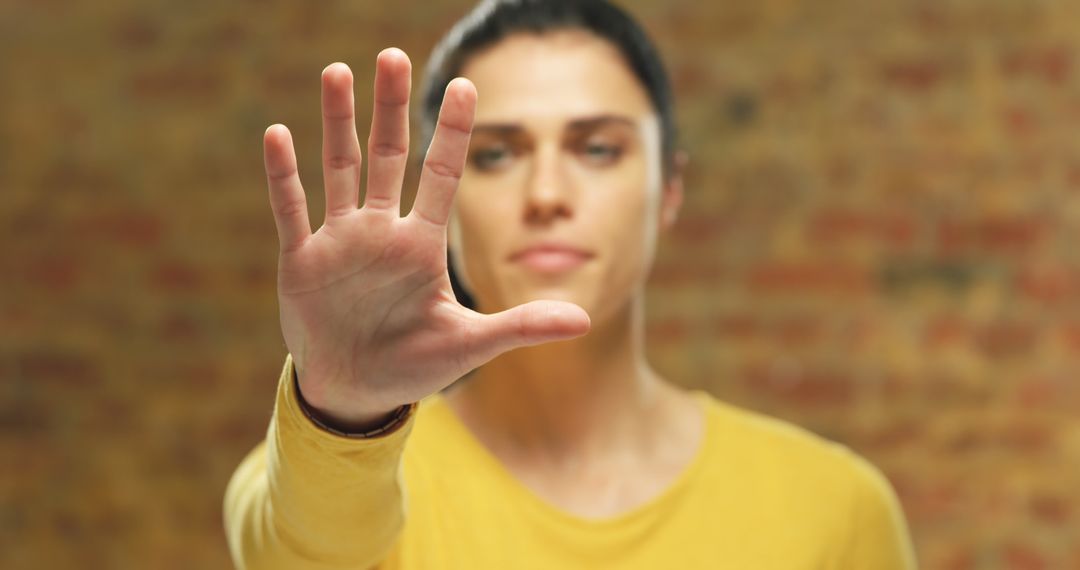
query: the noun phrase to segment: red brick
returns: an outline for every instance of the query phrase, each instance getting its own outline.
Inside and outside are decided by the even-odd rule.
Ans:
[[[919,444],[925,434],[925,427],[919,422],[915,420],[903,420],[886,423],[867,433],[860,439],[861,447],[872,450],[876,453],[891,452]]]
[[[1028,353],[1036,344],[1038,332],[1038,328],[1030,323],[1014,321],[1002,321],[981,327],[977,334],[980,347],[986,355],[997,358],[1018,356]]]
[[[854,388],[851,378],[842,372],[801,366],[796,366],[790,369],[782,364],[766,365],[758,364],[745,368],[742,372],[743,381],[748,388],[794,404],[815,406],[844,405],[850,403],[854,394]]]
[[[205,284],[204,273],[197,267],[189,263],[174,260],[159,262],[152,270],[150,277],[151,284],[157,289],[167,291],[184,291],[191,292],[201,290]]]
[[[273,95],[284,94],[298,94],[308,92],[311,88],[312,83],[318,81],[318,77],[315,72],[307,66],[291,66],[281,65],[268,70],[264,74],[262,80],[263,89],[269,94]]]
[[[935,317],[928,323],[925,335],[926,344],[930,348],[937,348],[966,341],[972,336],[972,327],[969,322],[960,316],[947,314]]]
[[[821,319],[813,317],[792,317],[782,319],[772,325],[772,335],[782,347],[792,348],[810,345],[820,340],[824,334],[825,324]]]
[[[1072,508],[1066,497],[1046,494],[1039,494],[1030,499],[1029,506],[1032,517],[1037,521],[1052,527],[1065,527],[1069,525],[1072,517]]]
[[[275,291],[277,275],[277,271],[276,260],[269,263],[258,263],[250,261],[238,262],[238,267],[234,277],[237,281],[237,285],[242,289],[248,292],[260,292]]]
[[[1004,72],[1013,79],[1019,76],[1032,76],[1054,85],[1060,85],[1065,83],[1069,77],[1073,65],[1074,51],[1070,46],[1028,47],[1020,51],[1011,53],[1004,57],[1002,61],[1002,67]]]
[[[729,233],[731,226],[729,221],[720,216],[684,213],[671,229],[672,239],[678,243],[694,245],[707,245],[723,238]]]
[[[749,339],[757,336],[761,330],[761,325],[757,319],[751,315],[741,314],[719,316],[714,319],[712,328],[720,337],[732,337],[740,339]]]
[[[807,294],[814,293],[836,295],[859,294],[869,292],[871,285],[871,281],[866,271],[855,267],[819,262],[815,263],[776,263],[760,265],[751,269],[746,280],[747,287],[751,290],[762,294],[785,293]]]
[[[686,93],[697,92],[708,88],[709,84],[709,78],[707,74],[707,69],[699,62],[689,61],[691,62],[681,62],[672,66],[670,72],[674,89],[681,93]]]
[[[20,438],[26,438],[41,435],[50,435],[55,428],[56,413],[55,406],[50,407],[41,402],[24,399],[14,401],[7,401],[0,403],[0,432],[7,434],[15,434]]]
[[[954,479],[941,477],[941,478],[924,479],[921,485],[915,488],[909,487],[905,495],[905,506],[906,512],[912,521],[917,524],[933,521],[952,520],[958,515],[962,515],[961,509],[967,498],[966,493],[970,490],[969,482],[961,482]]]
[[[1032,109],[1016,105],[1013,105],[1006,108],[1002,114],[1002,121],[1009,134],[1015,136],[1030,136],[1039,126],[1035,113]]]
[[[71,388],[91,388],[100,384],[101,378],[96,361],[87,355],[59,348],[46,348],[42,347],[15,355],[15,362],[20,376],[34,382],[52,383]]]
[[[980,570],[976,563],[977,558],[971,547],[967,547],[958,545],[949,553],[945,555],[941,565],[942,570]]]
[[[867,212],[836,210],[822,212],[814,216],[808,225],[808,237],[815,242],[826,243],[849,243],[861,241],[868,241],[890,247],[905,247],[911,244],[915,235],[915,225],[912,219],[905,215],[893,212]]]
[[[74,221],[72,225],[75,235],[83,239],[100,239],[120,245],[136,247],[150,247],[158,244],[165,231],[165,223],[153,212],[130,210],[113,210],[90,213]]]
[[[1018,407],[1033,410],[1038,410],[1052,408],[1058,405],[1068,405],[1067,390],[1072,382],[1071,377],[1063,373],[1060,377],[1050,374],[1032,373],[1016,387],[1015,396],[1015,402]]]
[[[1064,173],[1065,184],[1069,189],[1075,191],[1080,189],[1080,164],[1074,163],[1064,165],[1065,175]]]
[[[1076,322],[1065,322],[1057,325],[1056,335],[1069,349],[1075,352],[1080,352],[1080,323]]]
[[[975,380],[952,373],[930,370],[920,379],[917,385],[928,405],[984,405],[993,393],[991,387],[986,381],[979,379]]]
[[[1002,547],[1001,557],[1004,567],[1010,570],[1048,570],[1050,566],[1046,555],[1033,545],[1015,540],[1011,540]]]
[[[1027,249],[1037,245],[1044,235],[1047,227],[1045,221],[1032,217],[1021,217],[1010,219],[993,219],[984,221],[977,226],[979,243],[989,249]]]
[[[889,83],[895,86],[915,91],[921,91],[933,88],[939,84],[945,74],[942,64],[938,61],[933,59],[909,59],[884,62],[881,66],[882,77]]]
[[[702,260],[696,262],[678,261],[663,261],[658,265],[654,267],[649,277],[649,284],[654,286],[669,287],[704,286],[709,287],[714,286],[727,276],[728,272],[718,263]]]
[[[117,172],[102,165],[70,160],[60,160],[48,165],[40,178],[40,186],[47,189],[52,193],[64,194],[78,192],[89,192],[93,193],[114,191],[123,185],[122,176]],[[62,125],[58,128],[64,128],[67,134],[73,134],[85,128],[85,123],[80,117],[66,114],[51,117]],[[40,223],[35,215],[27,221]],[[53,113],[59,112],[54,109]]]
[[[649,341],[661,344],[676,344],[684,342],[688,336],[688,328],[686,322],[682,319],[668,319],[664,320],[649,322],[647,330]]]
[[[939,37],[948,32],[954,23],[948,14],[947,9],[933,4],[923,4],[914,8],[913,13],[914,19],[919,30],[931,37]]]
[[[29,260],[25,272],[27,280],[33,286],[56,292],[67,291],[79,285],[85,274],[85,266],[79,259],[69,255],[46,254],[40,257],[35,257]]]
[[[992,443],[992,436],[986,430],[979,426],[965,426],[958,431],[951,433],[940,442],[943,455],[951,457],[956,457],[966,454],[975,454],[984,452]]]
[[[137,72],[130,82],[130,90],[137,97],[144,100],[158,102],[171,99],[179,100],[187,103],[212,101],[221,95],[225,87],[225,79],[222,74],[206,66],[175,64],[159,68],[147,69]]]
[[[153,20],[144,16],[130,16],[119,21],[114,25],[113,34],[114,40],[121,49],[142,50],[148,49],[156,45],[160,39],[161,29]]]
[[[204,333],[204,328],[192,315],[181,312],[174,312],[167,315],[161,322],[158,329],[158,336],[163,340],[171,343],[178,342],[188,342],[193,341],[201,337]]]
[[[1057,303],[1074,299],[1080,300],[1080,272],[1063,265],[1053,265],[1041,267],[1029,267],[1022,270],[1017,274],[1014,283],[1018,291],[1028,298],[1046,303]]]
[[[937,228],[937,242],[941,252],[951,253],[1015,254],[1027,252],[1039,244],[1046,232],[1046,223],[1042,220],[1029,216],[1022,217],[996,218],[977,220],[961,220],[949,219],[939,222]]]
[[[998,426],[996,430],[997,442],[1007,451],[1022,456],[1037,456],[1055,451],[1057,441],[1057,433],[1050,426],[1039,423],[1029,422],[1017,422],[1009,425]]]

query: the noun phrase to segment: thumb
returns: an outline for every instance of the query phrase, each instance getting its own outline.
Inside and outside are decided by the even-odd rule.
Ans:
[[[559,301],[542,300],[527,303],[496,313],[482,316],[472,331],[471,347],[484,362],[512,349],[579,337],[587,333],[590,327],[590,318],[583,308],[571,303]]]

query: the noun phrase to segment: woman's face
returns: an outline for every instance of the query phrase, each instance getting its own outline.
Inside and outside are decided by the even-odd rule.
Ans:
[[[657,232],[673,222],[682,197],[679,176],[662,176],[661,127],[646,91],[613,45],[585,31],[565,31],[514,35],[471,57],[461,74],[476,83],[479,99],[467,166],[456,197],[449,240],[457,272],[483,312],[492,312],[540,298],[569,301],[584,307],[596,324],[610,317],[640,293],[653,259]]]

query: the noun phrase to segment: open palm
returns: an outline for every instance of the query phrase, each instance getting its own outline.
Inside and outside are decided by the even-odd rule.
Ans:
[[[512,348],[579,336],[589,329],[588,315],[576,305],[554,301],[535,301],[487,316],[461,306],[452,293],[446,265],[446,226],[455,192],[464,167],[476,104],[476,90],[468,80],[457,78],[447,87],[433,140],[426,156],[413,209],[407,216],[400,216],[400,198],[409,147],[408,106],[412,69],[405,53],[389,48],[378,55],[375,84],[375,105],[368,148],[367,186],[363,207],[358,207],[362,156],[355,126],[352,73],[343,63],[327,66],[322,75],[323,161],[326,201],[325,224],[312,234],[290,134],[282,124],[269,127],[264,138],[265,166],[280,246],[278,283],[281,323],[286,345],[292,354],[305,400],[328,417],[345,426],[364,426],[392,410],[440,390],[471,369]]]

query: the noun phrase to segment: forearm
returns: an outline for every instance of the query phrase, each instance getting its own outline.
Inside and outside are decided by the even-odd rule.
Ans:
[[[264,446],[256,449],[237,470],[226,494],[225,515],[229,545],[238,568],[259,569],[284,568],[361,568],[370,566],[385,558],[403,524],[403,490],[399,474],[401,454],[411,426],[411,410],[400,427],[367,439],[350,438],[321,429],[303,414],[291,376],[291,361],[287,363],[279,384],[275,408]]]

